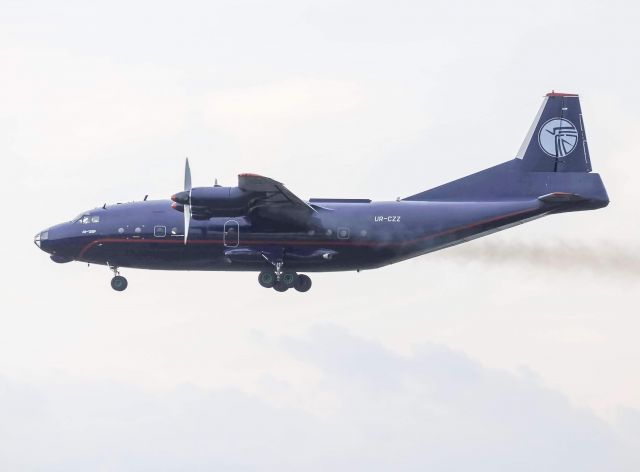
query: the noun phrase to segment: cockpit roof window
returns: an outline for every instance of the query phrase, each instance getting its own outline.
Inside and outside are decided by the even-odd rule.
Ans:
[[[72,223],[86,224],[95,223],[99,223],[100,221],[100,216],[96,215],[93,215],[85,214],[84,213],[73,219]]]

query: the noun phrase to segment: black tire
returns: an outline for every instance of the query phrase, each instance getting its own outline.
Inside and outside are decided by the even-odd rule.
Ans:
[[[311,278],[308,276],[304,274],[299,274],[294,287],[297,291],[302,292],[306,292],[311,288],[312,284]]]
[[[125,277],[121,276],[114,276],[111,281],[111,287],[115,290],[120,292],[125,290],[127,288],[128,284],[127,280]]]
[[[274,285],[276,281],[276,277],[274,272],[272,271],[263,271],[259,273],[258,277],[258,281],[261,286],[267,288],[272,288]]]
[[[281,279],[281,283],[288,288],[292,288],[294,287],[296,283],[298,278],[298,274],[296,272],[288,271],[283,273]]]
[[[279,281],[275,283],[273,287],[277,292],[286,292],[289,288],[289,287],[282,283],[284,282],[281,281]]]

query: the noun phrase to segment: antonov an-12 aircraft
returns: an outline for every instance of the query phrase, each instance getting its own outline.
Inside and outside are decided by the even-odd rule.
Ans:
[[[377,268],[455,245],[547,215],[566,212],[597,209],[607,206],[609,199],[600,176],[592,171],[578,94],[548,93],[515,159],[426,191],[395,201],[374,202],[368,199],[315,198],[304,200],[273,179],[249,173],[239,174],[237,187],[192,187],[188,159],[185,168],[184,189],[167,200],[145,201],[104,206],[84,212],[71,221],[56,225],[37,234],[34,242],[57,263],[76,261],[107,266],[115,273],[110,285],[117,291],[124,291],[129,283],[118,271],[123,268],[218,271],[255,271],[261,286],[283,292],[291,288],[301,292],[309,291],[312,283],[310,277],[300,272],[356,271]]]

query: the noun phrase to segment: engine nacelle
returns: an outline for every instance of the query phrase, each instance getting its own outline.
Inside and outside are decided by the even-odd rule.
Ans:
[[[182,205],[191,204],[193,211],[203,210],[212,216],[240,216],[246,212],[250,202],[255,196],[253,192],[244,191],[237,187],[203,187],[193,188],[190,192],[186,191],[180,192],[172,196],[171,199],[178,204]]]

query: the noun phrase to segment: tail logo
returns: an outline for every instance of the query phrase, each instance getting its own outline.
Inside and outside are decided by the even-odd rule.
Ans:
[[[568,120],[563,118],[552,118],[543,124],[540,129],[538,139],[540,147],[547,155],[556,158],[561,158],[570,154],[576,147],[578,143],[579,137],[578,131],[574,124]]]

